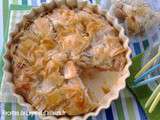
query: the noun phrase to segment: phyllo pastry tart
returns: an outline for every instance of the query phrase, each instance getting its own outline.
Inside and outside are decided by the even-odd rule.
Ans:
[[[123,30],[111,16],[107,17],[106,13],[102,12],[98,7],[81,3],[66,1],[66,3],[52,1],[50,4],[42,6],[24,18],[18,28],[18,31],[13,33],[11,37],[11,40],[8,46],[7,58],[10,62],[10,71],[12,74],[12,82],[14,87],[15,93],[23,97],[24,101],[25,102],[30,104],[35,111],[46,111],[50,112],[59,111],[64,111],[63,116],[71,117],[80,115],[84,116],[88,113],[95,111],[101,106],[103,106],[106,102],[105,96],[109,96],[108,106],[112,100],[118,97],[118,93],[120,89],[124,88],[125,84],[124,80],[128,77],[129,73],[128,68],[131,62],[129,57],[130,53],[130,49],[128,47],[128,40],[124,35]],[[118,88],[113,92],[111,85],[107,85],[107,82],[115,84]],[[110,97],[112,93],[113,97]],[[123,84],[121,87],[120,83]]]

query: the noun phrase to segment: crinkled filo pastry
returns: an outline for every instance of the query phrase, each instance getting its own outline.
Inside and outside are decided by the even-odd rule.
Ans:
[[[85,7],[82,9],[72,9],[65,6],[60,6],[62,7],[56,8],[52,11],[41,14],[33,20],[29,21],[21,26],[21,28],[19,32],[13,36],[12,44],[9,46],[10,50],[10,58],[12,62],[11,69],[13,73],[13,81],[16,88],[16,92],[24,97],[25,100],[33,106],[36,110],[41,111],[54,111],[63,110],[68,115],[78,115],[86,113],[92,111],[98,107],[98,103],[94,102],[91,98],[81,79],[81,75],[84,70],[91,69],[95,69],[101,71],[115,71],[119,72],[123,69],[126,63],[126,50],[123,46],[122,41],[119,37],[119,33],[108,20],[97,12],[93,10],[89,7]]]
[[[149,19],[152,19],[149,17],[151,13],[151,11],[149,7],[145,5],[141,5],[134,7],[127,5],[124,4],[120,2],[119,1],[116,5],[116,7],[114,9],[114,13],[115,15],[118,19],[121,24],[122,22],[126,31],[127,35],[132,36],[139,35],[143,35],[147,26]],[[154,16],[153,14],[152,17]]]

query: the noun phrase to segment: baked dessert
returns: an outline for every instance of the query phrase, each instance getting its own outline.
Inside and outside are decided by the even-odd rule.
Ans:
[[[36,110],[41,111],[65,111],[65,114],[69,116],[85,114],[94,110],[100,105],[98,101],[94,101],[90,94],[90,92],[83,82],[84,76],[88,76],[96,71],[102,72],[107,71],[114,71],[118,73],[123,70],[127,63],[127,57],[126,59],[127,49],[124,47],[122,39],[119,36],[119,31],[114,27],[112,23],[107,20],[105,16],[104,16],[94,9],[92,7],[86,6],[82,8],[72,8],[65,5],[61,5],[53,10],[43,12],[37,16],[32,20],[28,20],[24,25],[23,23],[19,31],[19,32],[12,36],[12,41],[9,47],[9,52],[8,56],[11,62],[11,71],[13,75],[12,80],[15,87],[16,93],[20,95],[24,98],[26,102],[31,104]],[[106,86],[102,88],[106,95],[110,91]]]
[[[149,7],[143,4],[141,5],[132,7],[132,6],[119,2],[115,4],[114,13],[117,18],[118,18],[121,23],[123,23],[127,34],[130,36],[139,35],[143,35],[143,32],[144,34],[146,24],[148,24],[147,21],[148,18],[151,10],[150,9]]]
[[[123,2],[118,2],[113,5],[110,11],[114,16],[118,18],[119,22],[124,26],[126,34],[130,37],[136,36],[138,35],[142,36],[146,33],[148,33],[148,31],[158,25],[159,22],[158,21],[160,17],[160,16],[159,12],[155,12],[155,11],[151,9],[151,7],[147,4],[141,1],[129,1],[131,2],[127,4]]]

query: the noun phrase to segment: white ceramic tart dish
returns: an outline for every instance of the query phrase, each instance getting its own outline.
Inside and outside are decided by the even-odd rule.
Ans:
[[[69,0],[56,0],[46,4],[44,4],[38,8],[32,10],[29,14],[24,16],[21,22],[17,24],[15,30],[10,34],[10,38],[8,42],[4,59],[5,64],[4,67],[4,73],[6,81],[10,86],[13,91],[14,96],[16,97],[19,104],[28,108],[29,111],[46,112],[50,114],[59,111],[64,113],[61,115],[39,115],[41,119],[62,120],[66,119],[79,120],[83,119],[85,120],[89,117],[98,115],[101,110],[109,107],[112,101],[118,98],[119,93],[125,86],[125,81],[130,74],[129,71],[129,66],[131,65],[131,61],[130,57],[131,51],[128,45],[129,39],[124,34],[124,30],[118,23],[118,21],[107,12],[103,10],[98,6],[89,4],[85,1]]]

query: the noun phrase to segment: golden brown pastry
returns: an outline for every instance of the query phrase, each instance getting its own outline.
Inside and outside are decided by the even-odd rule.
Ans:
[[[148,12],[148,7],[144,5],[141,5],[136,7],[132,7],[128,5],[128,6],[120,2],[116,4],[116,8],[114,10],[115,15],[119,20],[120,22],[124,23],[124,25],[126,32],[129,36],[138,35],[142,35],[144,32],[145,27],[144,24],[145,24],[144,21],[145,17]]]
[[[126,63],[125,51],[126,51],[119,36],[118,32],[106,18],[99,14],[94,12],[90,7],[86,7],[81,10],[75,9],[71,9],[65,6],[60,7],[55,9],[51,12],[48,12],[43,15],[39,16],[35,19],[26,25],[22,26],[22,28],[16,36],[13,39],[14,42],[10,45],[10,56],[12,64],[13,80],[16,88],[16,92],[24,97],[26,101],[30,103],[34,108],[40,111],[50,111],[63,110],[68,115],[78,115],[86,113],[94,110],[98,105],[98,103],[93,102],[88,93],[87,89],[83,84],[80,73],[88,69],[104,70],[117,71],[121,71],[124,67]]]

